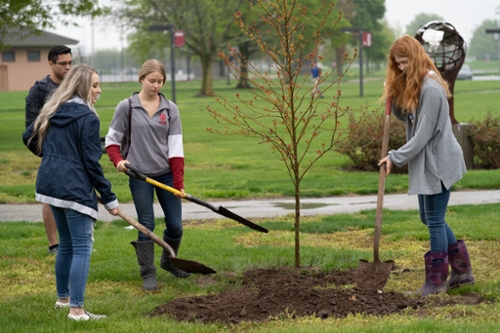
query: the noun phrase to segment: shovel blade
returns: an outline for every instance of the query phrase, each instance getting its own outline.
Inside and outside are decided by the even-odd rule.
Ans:
[[[209,267],[202,264],[198,262],[184,259],[170,257],[169,259],[174,266],[179,269],[188,273],[199,274],[207,275],[216,273],[216,271]]]
[[[216,271],[198,262],[193,261],[189,260],[176,258],[175,253],[171,246],[167,244],[164,240],[160,238],[133,218],[127,214],[120,210],[118,210],[118,215],[136,229],[145,235],[152,240],[170,254],[170,260],[175,267],[189,273],[202,274],[212,274],[216,273]]]
[[[379,261],[375,261],[371,263],[365,260],[360,259],[358,266],[355,276],[355,281],[358,288],[366,290],[383,290],[389,278],[392,269],[394,265],[394,261],[390,260],[383,262]]]
[[[236,214],[221,206],[220,205],[216,212],[230,219],[232,219],[250,228],[261,232],[268,233],[267,229],[256,224]]]

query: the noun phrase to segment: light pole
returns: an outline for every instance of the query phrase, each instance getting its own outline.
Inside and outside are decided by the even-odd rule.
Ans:
[[[124,69],[124,51],[123,42],[124,38],[123,33],[123,23],[120,27],[120,45],[121,49],[120,60],[121,74],[121,78],[122,82],[126,81],[124,79],[125,74]]]
[[[496,29],[486,29],[486,34],[496,34],[494,35],[498,36],[498,52],[499,70],[500,68],[500,35],[497,34],[500,34],[500,28],[498,28]],[[500,27],[500,19],[498,22],[499,27]]]
[[[171,83],[172,89],[172,100],[175,104],[176,103],[176,99],[175,78],[175,54],[174,47],[175,49],[174,34],[174,25],[172,24],[169,24],[165,25],[150,25],[149,28],[150,31],[163,31],[168,30],[170,35],[171,60],[171,75],[172,79]]]
[[[362,28],[340,28],[341,32],[349,32],[358,33],[359,37],[359,69],[360,75],[359,73],[360,83],[360,97],[363,97],[363,32]]]

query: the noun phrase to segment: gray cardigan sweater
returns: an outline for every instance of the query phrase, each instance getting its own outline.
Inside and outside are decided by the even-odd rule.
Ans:
[[[408,194],[415,194],[430,195],[442,193],[441,181],[447,190],[461,178],[466,171],[462,150],[453,133],[449,113],[449,107],[446,94],[439,82],[428,76],[424,80],[419,98],[418,108],[410,115],[402,113],[400,109],[392,108],[393,114],[399,119],[405,122],[406,129],[407,143],[397,150],[390,150],[388,157],[396,166],[401,167],[408,164],[409,170],[409,185]]]

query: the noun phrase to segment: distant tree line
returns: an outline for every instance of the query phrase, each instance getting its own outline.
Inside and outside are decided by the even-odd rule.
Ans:
[[[184,31],[185,47],[176,50],[178,57],[188,59],[201,65],[202,80],[199,95],[204,97],[211,88],[214,75],[218,69],[213,67],[219,60],[217,55],[219,51],[226,51],[228,45],[238,49],[241,58],[246,61],[265,60],[266,56],[250,39],[243,34],[234,20],[236,12],[242,17],[244,22],[255,24],[258,28],[267,29],[256,19],[257,13],[247,0],[125,0],[113,8],[99,6],[98,0],[54,0],[51,6],[44,5],[42,0],[4,0],[0,5],[0,48],[8,47],[1,42],[12,27],[25,27],[18,31],[20,38],[25,37],[38,29],[52,28],[55,20],[71,25],[72,18],[81,16],[100,17],[127,28],[129,45],[124,52],[114,50],[98,51],[93,57],[94,65],[105,72],[128,70],[139,66],[144,60],[152,57],[165,60],[170,58],[169,39],[165,32],[151,32],[148,27],[153,24],[173,24],[175,28]],[[351,27],[360,28],[372,34],[372,46],[364,49],[364,60],[368,71],[385,63],[388,49],[398,35],[397,28],[390,27],[384,17],[386,9],[384,0],[337,0],[335,4],[335,11],[343,13],[338,22],[330,21],[322,24],[327,28],[337,23],[337,29],[319,48],[322,62],[330,66],[342,66],[340,60],[346,52],[351,52],[358,47],[358,36],[354,34],[344,34],[339,29],[343,27]],[[494,35],[485,33],[486,29],[498,27],[494,19],[484,21],[474,32],[468,47],[468,55],[480,59],[498,60],[499,44]],[[440,15],[420,13],[406,27],[405,34],[414,35],[420,26],[434,20],[444,21]],[[300,4],[313,13],[325,0],[302,0]],[[310,36],[316,33],[321,16],[307,23],[305,34]],[[238,87],[245,87],[247,83],[244,75],[246,63],[242,62],[241,74],[238,81]],[[278,45],[279,39],[269,33],[266,42],[270,45]],[[271,5],[288,0],[267,0]],[[308,45],[305,49],[313,50],[316,45]],[[343,71],[341,67],[336,71]]]

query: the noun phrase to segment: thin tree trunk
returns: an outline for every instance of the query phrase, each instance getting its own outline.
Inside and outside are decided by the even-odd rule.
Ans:
[[[207,93],[208,92],[213,90],[213,56],[209,55],[209,56],[200,57],[201,62],[202,66],[202,84],[201,91],[195,96],[200,97],[208,96]]]
[[[224,62],[225,61],[221,59],[221,60],[218,61],[219,67],[219,78],[222,78],[226,76],[226,71],[225,73],[226,67],[226,66]]]
[[[294,153],[293,162],[294,182],[295,204],[295,268],[299,270],[301,265],[300,248],[300,187],[300,175],[299,177],[300,169],[300,163],[297,158],[298,154],[298,150],[296,136],[296,132],[292,132],[293,137],[292,141],[294,142],[293,155]],[[292,127],[295,127],[294,121],[292,119]]]
[[[247,64],[246,60],[242,60],[241,64],[240,65],[240,71],[238,81],[236,88],[240,89],[244,89],[249,87],[248,74],[247,68]]]
[[[238,83],[236,87],[236,88],[241,89],[249,88],[248,72],[247,63],[248,65],[248,60],[250,56],[250,52],[249,48],[250,42],[246,42],[239,45],[239,51],[241,58],[239,59],[240,61],[240,65]]]
[[[300,191],[299,184],[296,183],[295,186],[295,267],[296,269],[300,269],[301,264],[300,251]]]
[[[337,75],[340,75],[343,71],[343,67],[342,60],[345,53],[345,46],[341,46],[343,47],[336,48],[335,52],[336,54],[336,65],[337,65],[336,69],[337,71]]]

